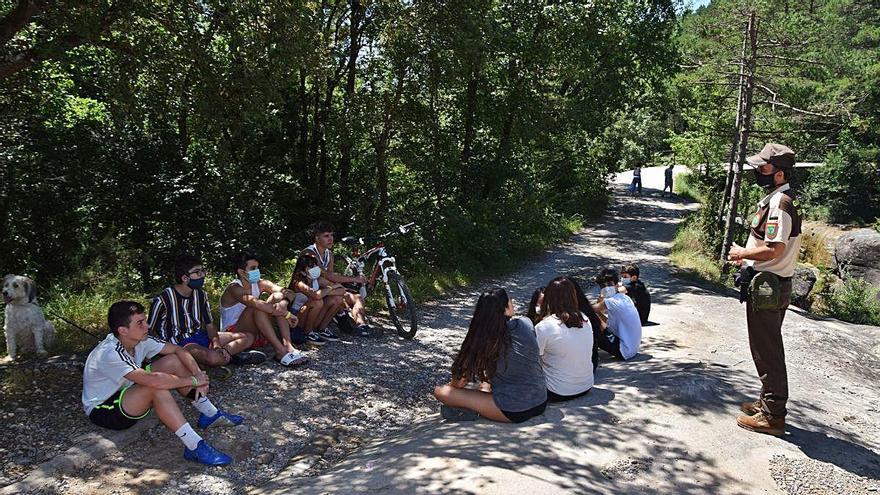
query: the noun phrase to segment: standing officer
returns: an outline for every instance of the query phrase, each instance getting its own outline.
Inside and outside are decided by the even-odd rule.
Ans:
[[[788,386],[781,328],[791,296],[791,282],[801,243],[801,221],[793,193],[788,182],[795,163],[794,151],[783,145],[768,142],[759,154],[747,158],[748,163],[753,166],[757,183],[769,193],[758,204],[750,226],[750,233],[746,247],[732,246],[729,253],[729,260],[753,268],[761,286],[746,298],[746,312],[750,349],[762,386],[758,401],[741,404],[741,410],[746,414],[737,418],[737,424],[747,430],[779,436],[784,434]]]

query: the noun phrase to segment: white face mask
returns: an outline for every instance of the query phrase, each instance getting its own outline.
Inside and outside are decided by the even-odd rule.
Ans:
[[[311,279],[316,279],[320,277],[321,273],[321,268],[316,266],[308,269],[308,274]]]
[[[616,294],[618,289],[614,286],[609,286],[607,287],[603,287],[600,292],[600,295],[604,298],[608,298]]]
[[[536,314],[540,314],[541,310],[541,306],[540,305],[536,305],[535,308],[535,312]]]

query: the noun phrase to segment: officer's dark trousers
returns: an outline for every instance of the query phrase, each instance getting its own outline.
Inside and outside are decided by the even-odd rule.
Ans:
[[[755,310],[749,297],[746,305],[749,340],[751,352],[762,386],[761,395],[762,409],[764,413],[774,418],[783,418],[786,414],[786,405],[788,398],[788,390],[787,375],[781,329],[785,314],[791,298],[791,279],[781,281],[781,289],[780,308],[772,310]]]

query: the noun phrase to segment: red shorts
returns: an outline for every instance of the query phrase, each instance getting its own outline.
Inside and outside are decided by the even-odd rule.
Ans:
[[[258,334],[255,338],[254,342],[251,347],[251,349],[258,349],[269,345],[269,343],[263,336]],[[236,325],[234,324],[227,327],[225,331],[228,332],[233,333],[237,332]]]

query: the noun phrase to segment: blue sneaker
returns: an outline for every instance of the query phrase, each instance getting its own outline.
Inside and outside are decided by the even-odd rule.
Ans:
[[[200,414],[197,422],[198,428],[205,429],[215,424],[220,425],[229,425],[236,426],[241,424],[245,419],[241,416],[228,413],[222,410],[218,409],[218,411],[215,415],[210,417],[204,414]]]
[[[186,460],[199,462],[205,465],[214,466],[226,465],[232,463],[232,458],[214,448],[204,440],[200,440],[195,450],[184,449],[184,454],[183,456]]]

